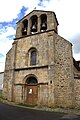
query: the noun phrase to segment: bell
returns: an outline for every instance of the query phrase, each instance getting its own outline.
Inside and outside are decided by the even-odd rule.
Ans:
[[[32,27],[32,32],[36,32],[36,26],[34,24]]]
[[[36,28],[35,24],[34,26],[33,24],[32,29],[35,30]]]
[[[46,30],[46,23],[43,23],[41,27],[42,30]]]
[[[26,32],[27,32],[27,29],[25,27],[23,31]]]

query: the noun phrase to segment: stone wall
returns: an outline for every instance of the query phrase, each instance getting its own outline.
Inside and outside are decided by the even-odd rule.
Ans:
[[[76,78],[78,79],[75,79],[74,84],[74,90],[75,102],[74,103],[75,107],[80,108],[80,79]]]
[[[51,32],[39,34],[37,35],[38,34],[28,37],[26,37],[22,39],[18,39],[17,47],[16,56],[15,65],[16,63],[15,67],[18,68],[22,68],[29,67],[30,65],[28,57],[29,57],[28,54],[28,50],[29,52],[30,48],[34,48],[33,47],[37,49],[37,65],[35,66],[39,66],[51,64],[51,61],[53,64],[54,60],[53,62],[54,56],[54,48],[53,33],[54,31]]]
[[[75,107],[79,108],[80,106],[80,70],[79,72],[75,66],[74,68],[74,90],[75,102],[74,103]]]
[[[22,71],[21,75],[20,74],[16,74],[15,79],[16,77],[18,82],[18,79],[20,83],[20,79],[22,80],[26,75],[34,73],[33,74],[35,75],[40,79],[39,84],[40,82],[44,83],[43,80],[46,82],[48,82],[48,87],[45,89],[45,85],[41,86],[40,84],[39,89],[39,103],[41,103],[42,105],[42,100],[43,101],[47,101],[43,103],[44,104],[53,105],[55,101],[55,105],[67,107],[65,106],[72,106],[73,102],[73,89],[74,85],[73,80],[74,79],[73,72],[73,64],[72,51],[72,47],[71,43],[70,43],[66,40],[59,36],[53,32],[48,32],[46,33],[45,33],[37,35],[37,34],[26,38],[20,39],[18,41],[16,55],[16,69],[21,68],[31,67],[26,57],[29,57],[27,56],[26,56],[28,52],[31,47],[35,47],[38,51],[38,58],[36,67],[37,66],[41,66],[48,65],[47,73],[43,75],[44,72],[43,68],[42,70],[41,68],[42,73],[41,71],[40,73],[40,69],[36,68],[36,72],[34,71],[32,67],[32,70],[27,70],[25,76]],[[44,90],[45,91],[48,91],[48,94],[46,95],[46,92],[45,92],[40,91],[40,88]],[[48,99],[42,94],[45,93],[45,95],[48,96]],[[45,79],[46,75],[48,77]],[[22,77],[20,76],[23,75],[24,77]],[[27,64],[25,63],[28,62]],[[46,100],[44,99],[46,98]]]
[[[18,39],[16,46],[14,45],[11,50],[7,55],[5,71],[5,76],[4,81],[6,81],[6,77],[7,78],[7,82],[5,82],[4,86],[4,94],[7,94],[5,96],[10,100],[14,100],[15,102],[24,103],[25,99],[24,87],[25,81],[26,83],[25,77],[30,75],[32,74],[36,76],[38,81],[38,99],[37,104],[52,106],[56,105],[57,106],[61,106],[65,107],[72,106],[73,102],[73,98],[74,90],[73,92],[74,83],[73,68],[72,49],[72,45],[67,41],[61,37],[54,33],[54,31],[50,31],[45,33],[33,35],[22,39]],[[30,66],[29,60],[27,55],[29,51],[30,48],[34,48],[33,47],[37,49],[37,62],[36,66]],[[7,93],[6,92],[6,91],[10,91]]]
[[[39,105],[56,106],[67,107],[71,107],[76,106],[76,107],[80,106],[80,81],[77,77],[75,80],[76,74],[80,76],[80,72],[73,66],[72,47],[71,43],[66,40],[57,34],[55,32],[56,28],[58,24],[55,14],[53,12],[39,11],[33,11],[17,23],[16,37],[14,41],[13,45],[10,51],[7,53],[6,58],[5,68],[4,75],[4,79],[3,94],[4,98],[7,98],[8,100],[20,103],[25,103],[27,95],[25,86],[26,85],[26,81],[29,76],[35,76],[38,82],[37,84],[38,90],[38,97],[37,104]],[[38,17],[38,29],[37,33],[30,35],[30,28],[31,26],[30,19],[32,15],[37,15]],[[47,31],[43,32],[40,31],[40,24],[41,26],[40,15],[42,14],[46,14],[47,16]],[[29,52],[31,48],[35,48],[37,52],[37,60],[36,65],[30,65],[30,52]],[[27,36],[22,37],[21,29],[22,25],[22,23],[26,18],[28,21],[28,32]]]
[[[15,102],[20,102],[24,103],[24,102],[26,98],[25,97],[27,96],[24,96],[25,95],[23,91],[25,90],[22,91],[22,84],[25,84],[27,79],[24,78],[28,78],[26,77],[32,75],[36,76],[36,77],[38,81],[38,93],[39,91],[38,98],[39,101],[38,102],[38,105],[40,101],[41,103],[42,99],[45,99],[44,102],[46,105],[47,97],[46,99],[47,95],[45,98],[44,93],[45,93],[45,95],[49,93],[46,93],[45,89],[41,89],[44,88],[45,84],[49,83],[48,82],[48,72],[46,67],[43,68],[38,68],[26,70],[20,71],[16,71],[15,74],[15,79],[14,94]],[[22,93],[23,94],[23,98],[22,95]],[[43,95],[44,97],[44,98],[42,97]],[[40,95],[41,93],[41,97]],[[41,84],[42,83],[44,84]]]
[[[33,15],[37,15],[38,19],[38,20],[37,31],[38,29],[37,33],[41,32],[40,29],[41,25],[41,21],[40,17],[42,14],[46,14],[47,16],[47,30],[55,29],[54,30],[56,31],[58,23],[56,16],[54,12],[48,12],[50,11],[45,12],[47,11],[34,10],[33,11],[22,19],[17,23],[16,36],[16,38],[22,37],[22,32],[21,32],[23,24],[22,23],[26,18],[28,21],[28,26],[27,35],[31,35],[30,28],[31,30],[31,20],[30,20]]]
[[[54,104],[54,91],[53,93],[54,89],[53,86],[54,86],[53,82],[54,76],[54,44],[53,35],[54,31],[52,31],[50,32],[44,33],[23,38],[24,39],[18,39],[17,47],[16,52],[15,68],[18,70],[22,68],[27,68],[27,70],[23,70],[15,73],[15,84],[21,83],[22,85],[23,83],[22,79],[23,80],[25,76],[32,74],[34,74],[38,79],[38,83],[48,83],[48,85],[41,84],[38,88],[38,104],[47,104],[51,105]],[[30,48],[34,48],[33,47],[37,49],[37,63],[35,67],[34,66],[30,66],[29,60],[30,61],[27,55]],[[16,98],[14,97],[17,102],[21,100],[21,97],[20,98]],[[44,70],[45,66],[47,66],[46,70],[45,68]],[[17,92],[17,86],[16,89],[14,91],[16,90]],[[48,91],[48,93],[45,92]],[[42,102],[43,100],[44,102],[44,103]],[[41,69],[40,67],[41,65]],[[46,87],[47,85],[47,89]],[[24,101],[23,99],[22,101]]]
[[[72,50],[72,46],[69,42],[65,40],[62,37],[58,36],[54,36],[56,37],[55,42],[55,76],[54,85],[55,89],[54,87],[55,94],[54,99],[55,97],[55,103],[58,107],[59,106],[69,107],[73,105],[73,101],[71,100],[75,99],[73,97],[74,92],[73,94],[74,81],[73,70],[73,65]]]
[[[4,74],[4,78],[3,91],[3,96],[4,98],[9,100],[12,101],[13,99],[13,91],[14,77],[14,68],[15,64],[14,66],[15,62],[15,54],[16,44],[13,44],[13,46],[9,51],[6,56],[5,69]]]

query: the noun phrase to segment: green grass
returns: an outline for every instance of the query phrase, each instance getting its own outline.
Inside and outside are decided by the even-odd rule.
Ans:
[[[32,105],[31,103],[31,105],[20,103],[17,105],[28,107],[35,107],[37,105]]]
[[[2,97],[2,90],[0,90],[0,97]]]

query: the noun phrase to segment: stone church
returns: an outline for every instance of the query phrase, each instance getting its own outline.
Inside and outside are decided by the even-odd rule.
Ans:
[[[72,50],[72,44],[68,41],[62,37],[58,35],[58,26],[59,24],[55,13],[51,11],[34,10],[17,22],[16,35],[13,43],[11,48],[6,55],[5,69],[4,74],[3,97],[8,100],[11,101],[18,103],[21,103],[29,105],[40,105],[51,106],[72,107],[80,107],[80,61],[76,61],[73,57]]]

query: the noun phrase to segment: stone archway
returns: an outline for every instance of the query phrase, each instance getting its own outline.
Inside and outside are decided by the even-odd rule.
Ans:
[[[32,76],[30,77],[28,77],[26,81],[26,104],[31,105],[36,105],[37,104],[38,94],[38,90],[37,83],[38,83],[36,78]]]

